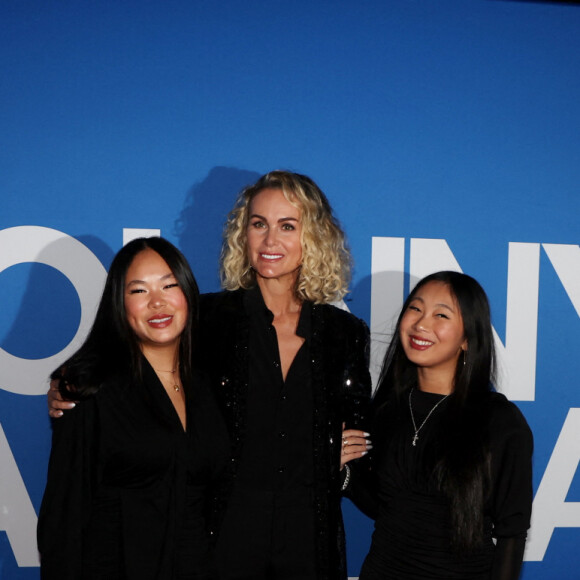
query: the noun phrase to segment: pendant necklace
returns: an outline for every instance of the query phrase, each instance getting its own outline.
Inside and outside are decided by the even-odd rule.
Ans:
[[[414,430],[414,435],[412,441],[412,446],[416,446],[419,436],[419,432],[425,424],[429,418],[439,405],[445,401],[449,394],[445,395],[441,400],[437,402],[429,412],[421,424],[417,427],[414,416],[412,406],[412,396],[414,389],[413,387],[409,394],[409,408],[413,426]]]
[[[175,392],[179,392],[180,391],[180,387],[175,380],[175,378],[173,375],[172,379],[174,384],[173,383],[173,388]],[[175,375],[175,373],[177,369],[169,370],[165,370],[153,369],[157,372],[168,373],[172,373],[170,374]]]

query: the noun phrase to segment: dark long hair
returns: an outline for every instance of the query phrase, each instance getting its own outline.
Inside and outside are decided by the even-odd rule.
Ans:
[[[468,552],[479,546],[483,538],[483,511],[486,487],[489,476],[489,457],[486,434],[489,415],[490,392],[494,390],[495,376],[495,352],[488,299],[482,287],[474,278],[458,272],[442,271],[425,277],[415,287],[406,300],[396,324],[395,333],[385,356],[378,388],[374,400],[375,409],[389,401],[403,409],[410,390],[418,384],[417,366],[406,357],[400,338],[401,319],[419,290],[427,284],[436,281],[447,285],[456,300],[463,319],[464,335],[467,340],[467,350],[459,357],[454,376],[453,393],[446,407],[445,430],[441,435],[439,456],[436,458],[432,474],[438,486],[447,496],[451,504],[452,545],[458,552]]]
[[[161,256],[170,268],[186,298],[188,309],[187,321],[180,339],[179,348],[180,373],[184,384],[189,384],[192,375],[193,333],[197,325],[198,315],[199,291],[193,274],[185,257],[173,244],[163,238],[153,237],[135,239],[127,244],[117,253],[110,267],[102,295],[92,327],[83,345],[60,367],[52,373],[51,379],[60,379],[59,389],[63,397],[76,400],[82,400],[95,394],[107,379],[119,373],[128,373],[137,380],[141,377],[141,353],[138,340],[127,319],[124,300],[126,274],[136,256],[146,249],[151,249]]]

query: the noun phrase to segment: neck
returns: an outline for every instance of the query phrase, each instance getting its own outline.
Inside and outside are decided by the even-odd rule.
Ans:
[[[453,386],[454,374],[443,373],[437,370],[423,368],[419,367],[417,370],[418,378],[418,386],[419,390],[426,392],[439,394],[443,395],[447,395],[453,392]]]
[[[160,347],[152,347],[149,345],[141,345],[141,351],[152,367],[157,370],[170,371],[177,369],[178,365],[178,345],[171,345]]]
[[[296,297],[294,293],[294,289],[296,278],[274,279],[269,279],[257,277],[257,282],[267,308],[276,316],[299,311],[301,307],[301,303]]]

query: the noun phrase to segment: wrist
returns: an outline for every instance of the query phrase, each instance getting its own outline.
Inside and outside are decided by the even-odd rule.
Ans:
[[[344,474],[344,478],[341,489],[343,492],[347,489],[350,482],[351,471],[349,466],[345,463],[343,471],[345,475]]]

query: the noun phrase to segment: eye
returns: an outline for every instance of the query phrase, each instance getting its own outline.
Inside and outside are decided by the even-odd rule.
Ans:
[[[449,316],[443,313],[438,313],[434,316],[445,319],[449,319]]]
[[[168,289],[172,288],[179,287],[179,284],[176,282],[175,282],[164,286],[164,289]]]
[[[128,293],[131,295],[140,293],[144,293],[145,291],[144,289],[140,288],[132,288],[134,289],[130,289]]]
[[[420,312],[420,310],[417,306],[413,305],[409,305],[408,307],[408,311],[409,310],[417,312]]]
[[[259,220],[254,220],[256,221],[251,222],[251,226],[254,228],[258,229],[266,227],[263,221]]]
[[[282,230],[287,231],[293,231],[296,229],[295,226],[290,223],[284,223],[281,228]]]

